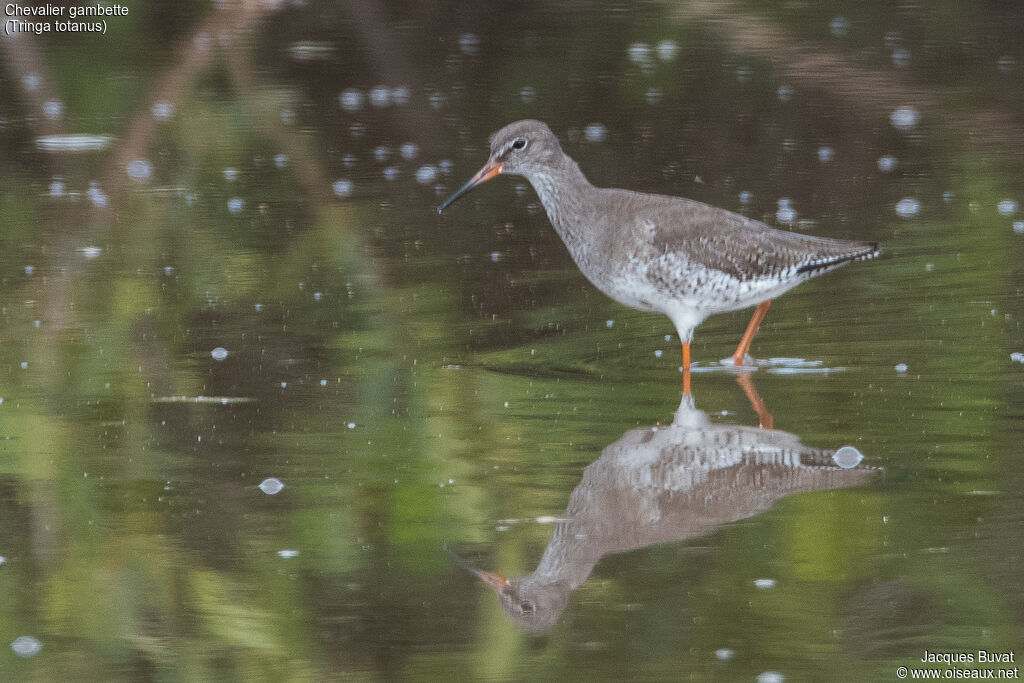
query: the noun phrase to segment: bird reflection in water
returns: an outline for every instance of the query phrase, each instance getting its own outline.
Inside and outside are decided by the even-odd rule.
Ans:
[[[859,465],[861,455],[849,447],[834,459],[835,451],[806,446],[793,434],[761,428],[711,423],[706,414],[695,408],[691,395],[685,395],[671,425],[630,430],[603,450],[599,459],[588,466],[573,493],[535,572],[514,579],[470,566],[455,558],[496,592],[505,615],[527,633],[542,633],[558,622],[572,592],[583,584],[601,557],[662,543],[677,542],[709,534],[721,525],[747,518],[770,508],[779,499],[792,494],[868,484],[876,469]]]

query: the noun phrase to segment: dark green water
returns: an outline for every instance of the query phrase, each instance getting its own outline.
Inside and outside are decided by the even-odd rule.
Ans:
[[[715,680],[896,680],[896,667],[920,665],[923,652],[974,653],[974,668],[1018,666],[976,663],[978,650],[1024,655],[1024,363],[1024,142],[1024,15],[1015,4],[763,3],[306,3],[265,6],[128,3],[128,17],[108,17],[107,33],[0,36],[0,680],[666,679]],[[593,183],[692,197],[803,233],[884,243],[884,254],[805,284],[774,302],[751,352],[763,366],[743,380],[716,365],[733,351],[750,313],[714,316],[695,333],[694,408],[680,405],[679,342],[668,318],[627,309],[603,297],[579,274],[524,180],[499,177],[437,217],[435,206],[485,162],[489,133],[522,117],[545,119]],[[854,470],[835,468],[830,452],[850,444],[866,457]],[[759,394],[776,430],[761,430],[747,391]]]

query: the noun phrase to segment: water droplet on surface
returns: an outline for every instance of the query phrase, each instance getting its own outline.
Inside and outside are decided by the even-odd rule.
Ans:
[[[651,49],[649,45],[644,43],[634,43],[627,49],[628,58],[633,62],[640,65],[648,64],[651,60]]]
[[[352,182],[346,179],[339,179],[333,183],[332,188],[335,195],[339,197],[346,197],[351,194],[353,187]]]
[[[1012,227],[1013,231],[1018,234],[1024,234],[1024,221],[1020,220],[1013,222]]]
[[[1011,361],[1022,363],[1024,363],[1024,353],[1019,352],[1015,352],[1010,354]]]
[[[267,495],[276,495],[286,486],[279,479],[271,477],[264,480],[260,483],[258,488]]]
[[[846,469],[851,469],[860,464],[864,456],[855,447],[849,446],[844,446],[836,451],[832,457],[834,463],[841,468]]]
[[[149,179],[152,174],[152,164],[148,161],[144,159],[134,159],[126,164],[126,172],[129,177],[137,181],[143,181]]]
[[[59,180],[54,180],[50,183],[49,190],[49,195],[55,198],[64,196],[66,189],[64,182]]]
[[[760,578],[753,581],[754,587],[761,589],[770,589],[776,587],[776,580],[769,578]]]
[[[386,181],[393,181],[397,176],[399,172],[397,167],[392,166],[385,168],[382,173]]]
[[[752,193],[749,191],[740,191],[738,198],[740,203],[745,205],[750,203],[752,199]]]
[[[663,354],[663,350],[658,349],[654,351],[654,354],[656,358],[661,358]]]
[[[108,203],[108,197],[95,181],[92,181],[87,192],[87,196],[93,205],[98,208],[106,207]]]
[[[900,363],[894,366],[894,370],[899,373],[905,373],[908,369],[908,365],[904,363]]]
[[[501,259],[501,253],[496,251],[491,253],[490,257],[492,262],[499,262]]]
[[[26,275],[32,275],[34,272],[34,266],[30,265],[26,265],[24,268],[24,271]]]
[[[716,658],[721,661],[728,661],[733,658],[735,653],[733,649],[727,648],[719,648],[714,653]]]
[[[346,424],[347,428],[351,430],[356,428],[356,424],[354,422],[350,422]]]
[[[610,320],[606,320],[606,327],[608,328],[612,328],[614,325],[614,320],[608,319]]]
[[[777,98],[782,102],[788,102],[792,97],[793,93],[793,89],[790,85],[783,85],[779,86],[776,92]]]
[[[274,163],[277,168],[285,168],[288,163],[288,156],[282,153],[278,154],[274,157]]]
[[[906,106],[895,109],[890,115],[890,122],[896,129],[907,131],[913,129],[919,123],[919,112],[914,108],[909,106]]]
[[[390,157],[391,153],[389,149],[385,146],[377,146],[374,150],[374,156],[375,160],[380,161],[385,161]]]
[[[323,386],[327,386],[327,382],[328,383],[326,379],[321,379],[320,382],[320,386],[325,387]]]
[[[342,109],[348,112],[352,112],[359,111],[363,106],[365,98],[363,94],[359,89],[351,88],[343,91],[339,96],[339,103]]]
[[[228,167],[222,171],[223,177],[228,181],[235,181],[238,176],[238,170],[232,167]]]
[[[233,214],[237,214],[243,212],[245,205],[245,200],[239,197],[235,197],[228,200],[227,205],[228,211]]]
[[[588,142],[601,142],[605,140],[607,131],[605,125],[598,123],[592,123],[585,128],[584,137]]]
[[[14,653],[20,657],[29,658],[37,654],[42,648],[42,643],[37,639],[31,636],[23,635],[15,639],[11,644],[11,648]]]
[[[907,218],[911,217],[917,214],[920,209],[920,205],[919,201],[910,197],[901,199],[896,205],[895,210],[896,214],[902,217]]]
[[[897,162],[896,158],[892,156],[886,155],[878,158],[877,165],[879,170],[884,173],[888,173],[892,171],[896,168]]]
[[[36,74],[28,74],[23,77],[22,82],[25,89],[30,91],[34,91],[38,88],[40,83],[40,77]]]
[[[211,355],[214,360],[222,361],[228,357],[229,353],[226,348],[220,347],[216,347],[211,351]]]
[[[1012,215],[1017,212],[1018,206],[1017,202],[1011,199],[1005,199],[998,202],[997,209],[1000,214],[1006,216]]]
[[[834,157],[834,148],[827,146],[823,146],[818,149],[817,154],[819,162],[826,163],[832,161]]]

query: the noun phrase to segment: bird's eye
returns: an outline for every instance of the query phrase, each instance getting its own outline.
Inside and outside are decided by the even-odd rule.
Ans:
[[[522,138],[516,138],[512,143],[511,147],[514,149],[521,149],[525,148],[527,143],[526,139]]]

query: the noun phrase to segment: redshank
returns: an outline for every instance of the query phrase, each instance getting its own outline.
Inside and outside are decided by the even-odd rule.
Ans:
[[[742,215],[689,199],[593,186],[563,149],[547,125],[538,120],[522,120],[507,125],[490,137],[490,159],[474,176],[439,206],[439,213],[476,186],[501,174],[523,175],[535,189],[552,224],[583,274],[602,292],[624,305],[669,316],[681,339],[684,393],[689,393],[690,349],[694,328],[712,314],[742,309],[757,304],[757,308],[731,360],[741,366],[772,299],[805,281],[853,261],[872,258],[880,253],[879,244],[816,237],[776,229]]]

